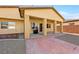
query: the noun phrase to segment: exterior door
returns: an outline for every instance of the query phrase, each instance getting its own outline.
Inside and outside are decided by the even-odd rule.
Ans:
[[[42,22],[39,27],[39,31],[42,32],[43,27]]]

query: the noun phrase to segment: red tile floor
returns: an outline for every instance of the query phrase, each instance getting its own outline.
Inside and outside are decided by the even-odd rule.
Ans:
[[[75,54],[79,53],[79,46],[77,45],[72,44],[68,42],[67,42],[56,38],[54,37],[58,35],[48,35],[47,37],[43,36],[36,37],[36,36],[27,40],[26,41],[26,53],[31,54]]]

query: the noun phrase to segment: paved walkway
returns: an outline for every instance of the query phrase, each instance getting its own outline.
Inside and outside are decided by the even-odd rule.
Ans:
[[[60,33],[57,33],[57,34],[49,34],[47,37],[43,36],[40,35],[40,36],[37,35],[37,36],[34,36],[28,40],[26,40],[26,53],[28,53],[28,54],[31,53],[31,54],[40,54],[43,53],[44,55],[46,52],[47,54],[54,53],[54,54],[63,54],[64,53],[64,54],[67,53],[67,54],[71,54],[71,53],[79,53],[79,46],[78,45],[74,45],[74,41],[73,44],[70,42],[69,41],[65,41],[63,39],[65,39],[66,40],[67,39],[68,40],[69,39],[69,37],[73,37],[71,34],[70,36],[66,34],[60,34]],[[71,39],[71,41],[76,39],[75,38],[76,38],[75,35],[74,38]],[[63,38],[63,37],[66,36],[66,38]],[[63,38],[62,41],[61,38]],[[69,36],[68,38],[67,36]],[[79,39],[79,37],[77,37]],[[63,36],[63,35],[65,35]],[[77,41],[76,42],[77,42]],[[79,42],[79,41],[78,42]]]

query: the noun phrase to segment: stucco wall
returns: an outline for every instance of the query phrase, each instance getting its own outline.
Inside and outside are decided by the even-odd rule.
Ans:
[[[49,32],[53,32],[54,30],[53,29],[53,25],[54,27],[53,21],[48,20],[48,24],[50,24],[51,28],[47,28],[48,33]]]
[[[16,25],[16,29],[17,31],[16,32],[20,33],[24,33],[24,21],[21,20],[17,20]]]

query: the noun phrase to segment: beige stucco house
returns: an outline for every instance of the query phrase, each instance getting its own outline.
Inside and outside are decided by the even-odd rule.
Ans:
[[[25,7],[19,6],[0,6],[0,35],[4,35],[5,33],[6,37],[8,34],[10,36],[12,34],[16,34],[18,35],[14,35],[12,36],[16,36],[16,37],[20,35],[18,34],[24,34],[24,38],[26,39],[30,38],[30,34],[32,34],[34,29],[32,29],[36,26],[38,30],[38,33],[41,33],[46,36],[48,32],[53,32],[51,33],[55,32],[53,33],[57,32],[57,24],[60,24],[61,29],[60,27],[60,32],[63,32],[63,24],[64,18],[54,9],[56,8],[50,7],[31,7],[33,6],[29,7],[23,6]]]

